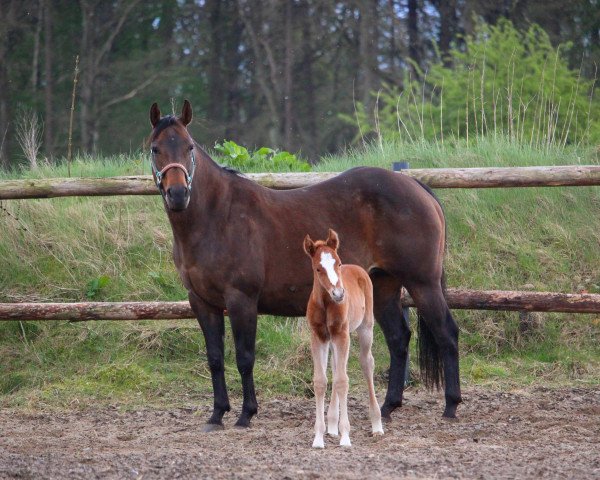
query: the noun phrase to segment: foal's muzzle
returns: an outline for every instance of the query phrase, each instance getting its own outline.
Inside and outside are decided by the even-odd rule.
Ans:
[[[183,185],[177,185],[175,186],[169,187],[165,193],[165,199],[170,210],[177,211],[181,211],[185,209],[188,205],[190,200],[190,189]]]
[[[337,287],[332,290],[331,295],[332,299],[337,303],[342,303],[345,297],[345,292],[344,288],[338,287]]]

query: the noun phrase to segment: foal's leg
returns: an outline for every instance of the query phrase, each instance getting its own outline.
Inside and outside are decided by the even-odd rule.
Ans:
[[[311,351],[313,362],[313,381],[316,404],[315,436],[312,446],[315,448],[324,448],[324,439],[325,427],[324,412],[325,394],[327,387],[327,360],[329,348],[329,341],[324,342],[312,331],[311,340]]]
[[[338,436],[339,434],[338,426],[339,420],[339,398],[335,389],[332,388],[331,398],[327,413],[327,434],[334,436]],[[332,378],[335,378],[336,372],[336,360],[335,356],[332,351]]]
[[[374,359],[371,350],[373,337],[372,320],[369,327],[364,322],[358,327],[357,332],[360,348],[360,362],[363,373],[368,386],[369,396],[369,417],[371,421],[373,434],[384,434],[381,419],[381,413],[375,393],[373,378],[374,366]]]
[[[230,293],[226,299],[226,303],[231,323],[236,349],[236,363],[242,380],[243,394],[243,402],[242,411],[235,425],[239,427],[249,427],[251,418],[258,410],[253,377],[253,370],[255,359],[255,345],[257,322],[257,304],[255,300],[238,291]]]
[[[350,431],[350,427],[347,408],[347,400],[349,384],[349,380],[347,374],[347,363],[349,354],[350,338],[347,324],[346,328],[332,338],[332,342],[336,366],[335,376],[333,380],[333,390],[335,390],[339,399],[340,409],[339,429],[341,437],[340,442],[340,446],[351,446],[349,435]]]
[[[210,368],[213,388],[214,400],[214,406],[212,415],[202,430],[206,432],[223,428],[222,419],[225,412],[229,411],[230,407],[225,380],[224,371],[224,320],[222,311],[215,311],[206,305],[205,303],[192,293],[189,293],[190,304],[197,317],[205,339],[208,363]]]

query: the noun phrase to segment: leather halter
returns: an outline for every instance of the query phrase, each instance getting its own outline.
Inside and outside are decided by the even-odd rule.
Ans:
[[[162,194],[164,190],[162,186],[162,181],[164,176],[168,170],[175,168],[179,168],[184,172],[186,180],[186,186],[191,192],[193,176],[196,168],[196,164],[194,150],[191,150],[191,158],[192,166],[189,173],[185,166],[180,163],[172,163],[168,164],[160,170],[156,167],[154,159],[154,154],[151,150],[151,162],[152,170],[155,176],[156,180],[156,184]]]

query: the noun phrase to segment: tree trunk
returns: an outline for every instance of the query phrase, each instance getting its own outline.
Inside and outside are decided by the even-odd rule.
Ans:
[[[94,87],[93,85],[95,76],[93,71],[94,67],[94,63],[92,58],[91,37],[93,11],[87,1],[81,0],[82,27],[82,36],[80,53],[81,57],[80,97],[80,128],[81,148],[85,151],[91,151],[91,143],[90,118],[92,110],[92,98]]]
[[[54,124],[53,93],[54,80],[52,68],[53,66],[52,15],[52,0],[44,0],[44,51],[45,89],[44,93],[45,101],[45,118],[44,123],[45,149],[47,157],[52,157],[54,153]]]
[[[451,42],[454,37],[457,22],[456,9],[456,0],[440,0],[438,9],[440,16],[440,35],[438,44],[444,65],[448,67],[452,64],[449,55]]]
[[[209,93],[207,113],[210,124],[218,128],[213,134],[219,138],[222,133],[224,110],[224,96],[225,80],[222,75],[223,40],[224,30],[223,26],[226,20],[222,14],[221,15],[223,2],[219,0],[207,0],[205,7],[208,14],[209,33],[211,45],[208,62],[208,89]]]
[[[31,80],[32,95],[35,97],[37,90],[39,74],[39,64],[40,44],[40,40],[43,22],[43,0],[38,1],[37,17],[35,20],[35,27],[33,51],[32,57]]]
[[[298,69],[300,78],[298,87],[302,89],[302,100],[297,107],[302,113],[296,116],[299,123],[302,118],[303,127],[302,130],[304,134],[301,140],[303,151],[311,157],[314,156],[320,152],[320,138],[317,127],[315,94],[316,90],[314,80],[314,71],[313,67],[314,59],[312,48],[312,44],[310,6],[307,0],[300,2],[298,18],[302,20],[302,59]]]
[[[284,73],[284,147],[286,150],[295,151],[295,145],[293,145],[293,111],[292,107],[293,85],[293,79],[292,70],[294,59],[294,52],[292,43],[293,23],[292,12],[293,4],[293,0],[287,0],[285,7],[285,50]]]
[[[419,30],[418,8],[419,8],[418,0],[408,0],[408,43],[409,41],[408,50],[410,59],[415,63],[418,68],[421,64],[421,54]],[[418,69],[411,65],[411,70],[415,79],[418,77]]]
[[[10,106],[11,89],[8,74],[8,62],[11,44],[10,41],[11,34],[17,29],[16,20],[16,15],[17,9],[20,5],[19,0],[12,0],[11,2],[0,2],[0,166],[8,167],[10,162],[10,152],[8,139],[12,129],[10,122],[11,115]]]
[[[360,67],[360,94],[362,102],[368,113],[372,112],[374,104],[374,100],[372,96],[372,91],[376,88],[375,81],[375,72],[377,68],[377,0],[361,0],[360,6],[359,45]]]

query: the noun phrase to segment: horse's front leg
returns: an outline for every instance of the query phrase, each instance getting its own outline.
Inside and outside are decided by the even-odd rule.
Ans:
[[[236,349],[236,359],[237,367],[242,379],[243,395],[243,405],[241,414],[234,426],[240,427],[249,427],[251,418],[256,414],[258,409],[253,378],[253,370],[255,359],[255,346],[257,322],[257,300],[238,291],[226,297],[226,304],[231,323]]]
[[[198,297],[194,294],[190,292],[189,297],[190,304],[193,310],[196,315],[204,335],[208,362],[211,374],[214,398],[214,406],[212,415],[203,429],[203,431],[207,432],[223,428],[222,418],[225,413],[230,410],[230,406],[226,386],[224,372],[224,319],[222,311],[216,311],[207,305]]]

